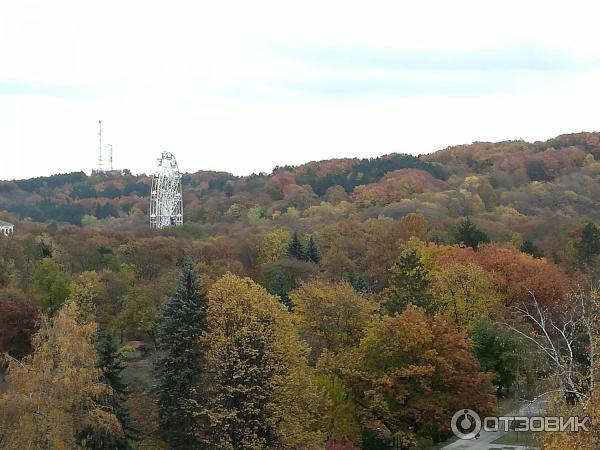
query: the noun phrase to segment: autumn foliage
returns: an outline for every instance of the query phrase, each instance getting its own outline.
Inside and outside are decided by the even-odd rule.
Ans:
[[[442,440],[449,434],[450,416],[464,405],[466,397],[472,408],[484,414],[494,413],[496,405],[493,395],[489,394],[491,375],[481,371],[479,364],[472,354],[470,344],[465,334],[440,316],[429,318],[419,309],[410,306],[401,314],[382,318],[373,322],[359,346],[331,363],[347,382],[362,404],[366,404],[376,417],[380,420],[394,433],[414,440],[419,435],[429,435],[435,440]]]
[[[275,168],[272,172],[239,177],[225,172],[201,171],[182,175],[186,224],[161,230],[148,229],[149,178],[126,171],[86,174],[82,172],[0,182],[0,219],[15,223],[16,235],[0,239],[0,352],[9,368],[0,384],[0,448],[77,448],[106,435],[107,449],[130,441],[115,411],[119,409],[98,362],[93,335],[99,329],[117,343],[119,356],[133,354],[123,372],[133,389],[128,403],[141,448],[165,448],[189,441],[216,450],[287,448],[347,450],[396,444],[401,448],[444,441],[449,435],[449,416],[465,406],[484,414],[493,413],[501,396],[531,399],[544,390],[563,392],[550,405],[558,411],[580,411],[584,406],[566,395],[559,368],[570,362],[583,398],[596,399],[595,377],[580,369],[594,366],[600,319],[589,312],[596,311],[600,265],[600,133],[579,133],[533,143],[517,141],[463,145],[420,156],[392,154],[374,158],[343,158]],[[533,343],[543,334],[525,308],[535,306],[555,326],[564,317],[574,345],[558,345],[556,362]],[[171,306],[170,322],[162,314],[172,302],[184,264],[206,315],[194,306]],[[153,362],[168,360],[177,368],[159,383]],[[565,448],[569,440],[543,437],[546,448]],[[569,436],[586,449],[598,444],[593,437]],[[176,406],[176,428],[167,419],[167,404]],[[556,341],[564,328],[554,326],[547,335]],[[170,337],[166,346],[163,334],[168,328]],[[198,327],[197,315],[207,322]]]

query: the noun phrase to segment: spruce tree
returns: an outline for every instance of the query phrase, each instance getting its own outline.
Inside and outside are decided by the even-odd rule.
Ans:
[[[543,256],[541,252],[537,246],[532,242],[528,240],[525,240],[520,247],[520,251],[524,253],[526,253],[536,258],[540,258]]]
[[[114,444],[117,450],[128,450],[133,448],[129,443],[128,439],[139,439],[133,427],[132,428],[128,409],[125,405],[128,395],[128,385],[122,381],[121,373],[125,367],[116,345],[110,333],[100,329],[95,336],[95,345],[98,356],[98,362],[97,366],[102,370],[102,382],[111,388],[113,392],[112,405],[106,405],[114,412],[122,427],[125,434],[123,438],[118,439]],[[104,448],[101,436],[97,442],[87,442],[87,448]]]
[[[357,293],[365,295],[369,292],[369,288],[367,283],[363,276],[355,271],[350,271],[346,277],[347,281],[350,283],[353,288]]]
[[[286,252],[286,255],[297,259],[304,260],[305,258],[305,253],[304,248],[300,240],[297,232],[294,232],[292,239],[290,243]]]
[[[483,232],[478,229],[468,217],[459,223],[456,229],[455,234],[456,239],[457,243],[465,245],[471,247],[476,250],[479,244],[489,242],[489,237]]]
[[[196,400],[195,393],[203,381],[205,372],[204,357],[200,350],[198,340],[207,329],[207,302],[202,290],[198,275],[192,263],[188,260],[183,266],[176,288],[163,307],[157,318],[158,338],[158,345],[161,355],[156,364],[160,429],[163,437],[172,449],[191,449],[200,448],[195,436],[194,419],[189,405]]]
[[[600,254],[600,230],[594,223],[590,222],[582,229],[580,240],[575,245],[580,264],[590,265],[593,261],[594,257]]]
[[[407,305],[410,304],[423,308],[427,313],[433,313],[433,300],[428,290],[429,286],[429,280],[427,272],[418,255],[414,250],[401,256],[399,260],[393,267],[390,272],[388,288],[384,291],[384,300],[383,305],[386,312],[391,315],[403,312]]]
[[[278,296],[282,304],[284,304],[290,311],[292,308],[292,304],[290,299],[288,295],[291,289],[290,284],[287,279],[284,273],[277,271],[271,282],[268,287],[268,293]]]
[[[317,244],[312,235],[311,235],[308,240],[305,250],[304,255],[304,260],[312,262],[318,264],[321,260],[321,253],[319,248]]]

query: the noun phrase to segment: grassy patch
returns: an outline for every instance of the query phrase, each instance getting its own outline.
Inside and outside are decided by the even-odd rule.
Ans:
[[[150,389],[155,383],[154,373],[153,371],[155,358],[153,354],[151,354],[143,358],[134,360],[126,361],[126,368],[123,370],[122,375],[123,381],[127,383],[131,390],[142,391]]]

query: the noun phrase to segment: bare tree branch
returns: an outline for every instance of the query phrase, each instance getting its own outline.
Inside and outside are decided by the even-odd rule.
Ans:
[[[586,408],[587,398],[585,386],[580,385],[582,380],[589,379],[588,386],[593,382],[593,368],[596,363],[596,356],[595,327],[600,317],[597,313],[591,313],[598,308],[591,308],[589,297],[580,292],[574,292],[566,299],[565,310],[552,312],[546,307],[541,305],[533,291],[526,288],[529,295],[529,302],[525,302],[521,305],[516,305],[512,308],[521,315],[522,319],[533,327],[533,332],[528,332],[510,323],[503,323],[506,327],[534,344],[542,353],[546,355],[554,369],[563,387],[557,391],[575,396],[580,404]],[[589,341],[590,367],[582,368],[576,357],[574,342],[583,333]]]

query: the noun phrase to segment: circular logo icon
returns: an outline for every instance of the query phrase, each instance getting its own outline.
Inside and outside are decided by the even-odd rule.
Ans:
[[[455,436],[463,440],[469,440],[475,438],[479,433],[482,427],[481,418],[477,413],[469,409],[463,409],[456,412],[451,419],[451,427]]]

